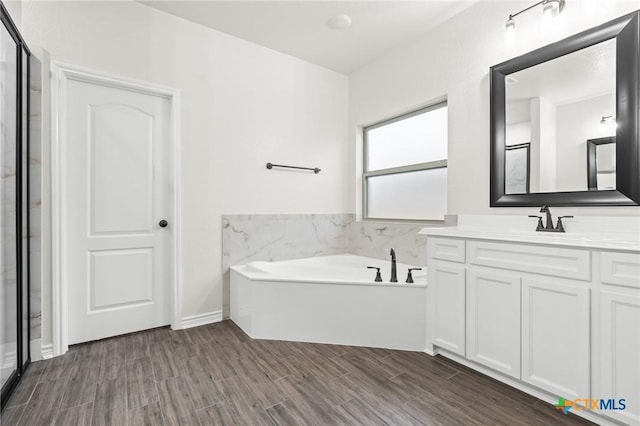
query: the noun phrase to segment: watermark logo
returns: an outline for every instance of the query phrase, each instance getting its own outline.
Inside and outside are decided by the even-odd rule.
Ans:
[[[570,401],[565,400],[563,397],[558,397],[558,402],[555,406],[557,410],[562,411],[566,415],[571,408],[573,407],[573,403]]]
[[[555,404],[556,409],[563,412],[566,415],[571,409],[578,410],[596,411],[603,410],[626,410],[626,399],[582,399],[568,400],[559,396],[557,404]]]

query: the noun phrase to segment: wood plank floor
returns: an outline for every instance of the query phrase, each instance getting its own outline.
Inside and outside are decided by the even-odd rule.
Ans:
[[[274,425],[556,425],[590,424],[573,415],[565,415],[537,399],[441,357],[432,357],[418,353],[367,348],[258,340],[249,339],[231,320],[178,332],[162,328],[74,346],[63,356],[31,365],[2,415],[2,425],[71,425]]]

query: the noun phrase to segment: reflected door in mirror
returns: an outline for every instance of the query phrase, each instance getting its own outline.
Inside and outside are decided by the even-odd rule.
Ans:
[[[616,148],[615,137],[606,137],[604,138],[592,139],[587,141],[587,174],[589,191],[612,190],[616,189]]]

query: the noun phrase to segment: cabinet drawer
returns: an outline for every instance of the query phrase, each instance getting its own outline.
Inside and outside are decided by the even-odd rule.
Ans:
[[[432,238],[434,237],[428,239],[428,255],[430,258],[463,263],[465,262],[465,241],[460,239],[440,238]]]
[[[601,280],[603,283],[623,286],[636,288],[640,288],[640,254],[634,253],[601,252]]]
[[[469,241],[467,245],[467,256],[469,263],[476,265],[499,268],[588,281],[591,280],[590,252],[586,250],[572,249],[544,246],[497,243],[482,241]]]

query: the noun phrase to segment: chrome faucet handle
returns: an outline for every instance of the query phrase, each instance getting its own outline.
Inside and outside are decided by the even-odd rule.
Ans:
[[[408,283],[414,283],[414,281],[412,275],[412,271],[417,270],[422,270],[422,268],[409,268],[407,278],[405,282]]]
[[[559,216],[557,222],[556,228],[555,228],[557,232],[565,232],[565,230],[563,224],[562,219],[567,218],[572,218],[575,216],[568,215],[566,216]]]
[[[537,218],[538,220],[536,231],[538,231],[544,229],[543,221],[541,216],[533,215],[528,215],[528,217],[533,218]]]
[[[376,269],[376,276],[374,281],[377,282],[382,282],[382,278],[381,276],[380,269],[379,267],[371,266],[367,266],[368,269]]]

